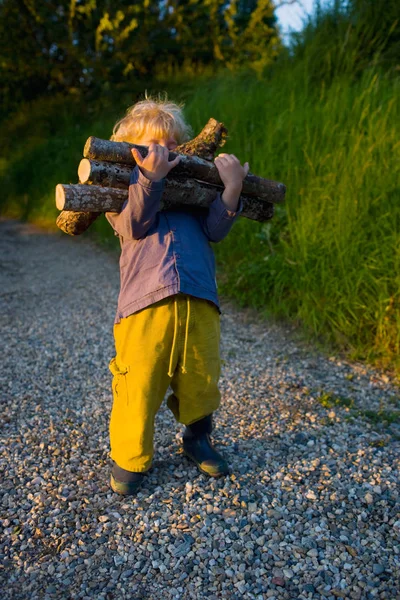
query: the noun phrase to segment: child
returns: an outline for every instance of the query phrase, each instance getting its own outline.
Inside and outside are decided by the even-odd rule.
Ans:
[[[210,242],[219,242],[227,235],[242,209],[238,204],[243,181],[249,170],[248,162],[242,167],[235,155],[221,154],[214,161],[225,187],[222,193],[216,191],[215,199],[207,210],[197,211],[179,209],[160,211],[160,203],[166,176],[179,162],[180,156],[169,162],[169,152],[190,138],[190,129],[183,119],[181,107],[166,100],[153,99],[146,94],[145,99],[135,104],[114,128],[112,139],[148,146],[148,153],[144,160],[136,149],[131,149],[136,165],[131,175],[128,200],[124,204],[120,213],[106,213],[106,217],[121,241],[120,290],[114,328],[116,354],[109,366],[112,373],[113,404],[110,420],[110,440],[112,461],[111,488],[117,493],[126,495],[135,493],[152,464],[154,421],[169,385],[173,389],[166,402],[177,421],[184,424],[183,447],[185,454],[206,474],[217,477],[230,473],[226,460],[211,446],[212,414],[220,404],[218,384],[220,373],[220,313],[215,274],[215,261]]]

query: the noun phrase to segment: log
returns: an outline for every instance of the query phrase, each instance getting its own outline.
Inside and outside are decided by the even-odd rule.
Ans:
[[[195,154],[208,160],[212,160],[217,147],[224,145],[227,132],[225,126],[211,117],[206,125],[196,138],[186,143],[179,146],[180,152],[184,153]],[[70,235],[78,235],[84,232],[96,218],[92,212],[91,217],[85,216],[88,213],[73,213],[75,214],[66,213],[65,215],[60,214],[56,222],[57,225],[61,230]],[[68,219],[72,219],[70,223]]]
[[[115,188],[81,184],[58,184],[56,188],[56,207],[64,212],[69,211],[87,214],[103,212],[120,212],[124,203],[128,198],[128,190]],[[197,181],[179,180],[166,180],[160,204],[160,210],[177,209],[185,209],[186,207],[207,209],[217,195],[215,187]],[[243,209],[241,215],[250,219],[263,222],[272,218],[274,213],[274,204],[258,199],[242,195]]]
[[[79,182],[82,184],[92,184],[121,189],[127,189],[129,185],[130,177],[132,173],[132,167],[124,164],[103,162],[85,158],[80,161],[78,169]]]
[[[56,187],[56,205],[59,210],[77,212],[84,211],[85,213],[98,212],[119,212],[124,202],[128,197],[127,190],[99,186],[76,184],[58,184]]]
[[[85,184],[92,184],[109,187],[114,187],[120,189],[128,189],[130,178],[132,171],[132,167],[121,163],[113,163],[84,158],[81,161],[78,168],[78,174],[80,183]],[[283,185],[276,182],[271,182],[268,180],[263,180],[268,183],[262,197],[254,197],[255,201],[259,200],[269,202],[276,203],[279,195],[279,190],[278,186]],[[166,189],[168,188],[168,182],[175,180],[182,181],[182,177],[174,173],[179,165],[169,172],[169,174],[165,181]],[[188,186],[188,193],[198,193],[198,186],[194,183]],[[190,178],[188,175],[185,179],[188,183],[200,181],[193,174]],[[214,189],[223,191],[224,187],[221,180],[221,185],[212,184]],[[249,195],[242,191],[245,196]],[[193,190],[190,186],[193,185]]]
[[[177,153],[200,157],[209,161],[213,161],[217,149],[225,144],[227,135],[227,130],[224,124],[219,122],[212,118],[210,118],[208,122],[199,135],[193,139],[175,148]]]
[[[69,235],[79,235],[88,229],[93,222],[100,216],[101,212],[74,212],[63,210],[57,218],[56,224],[61,230]]]
[[[132,166],[137,165],[131,153],[131,148],[136,148],[144,158],[149,150],[146,146],[135,145],[127,142],[115,142],[98,138],[92,136],[87,140],[84,150],[84,157],[92,160],[113,163],[123,164]],[[181,158],[179,164],[167,175],[166,179],[179,177],[188,179],[196,179],[219,187],[224,185],[219,175],[217,167],[211,162],[198,157],[179,154]],[[274,203],[283,203],[287,187],[282,183],[260,177],[249,173],[243,181],[243,195],[256,197]],[[176,152],[169,152],[169,161],[173,160],[179,153]]]

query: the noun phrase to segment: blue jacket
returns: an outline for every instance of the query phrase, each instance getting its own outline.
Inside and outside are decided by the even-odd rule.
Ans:
[[[221,313],[218,299],[215,269],[215,258],[210,242],[219,242],[227,235],[243,208],[241,200],[236,212],[227,210],[221,198],[221,192],[216,192],[216,197],[208,209],[192,210],[172,209],[160,211],[160,201],[164,187],[165,179],[155,182],[146,178],[136,165],[131,175],[128,199],[124,204],[120,213],[106,213],[107,219],[120,239],[121,248],[120,265],[120,290],[116,317],[114,322],[118,324],[121,319],[166,297],[180,292],[213,302]]]

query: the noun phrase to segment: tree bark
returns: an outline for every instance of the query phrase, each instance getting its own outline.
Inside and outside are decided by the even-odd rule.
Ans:
[[[56,201],[57,207],[64,212],[71,211],[85,214],[95,212],[120,212],[124,203],[128,198],[128,191],[115,188],[80,184],[72,185],[58,184],[56,188]],[[161,210],[191,207],[195,209],[207,209],[216,197],[217,188],[197,181],[179,180],[166,180],[160,204]],[[241,216],[263,222],[272,218],[274,213],[273,204],[262,200],[242,195],[243,209]]]
[[[144,146],[136,145],[125,142],[114,142],[94,137],[90,137],[87,141],[84,150],[84,157],[97,161],[105,161],[109,163],[119,163],[117,168],[121,168],[121,164],[134,166],[136,163],[131,152],[131,148],[136,148],[144,158],[147,154],[148,148]],[[196,156],[189,156],[180,154],[180,163],[167,175],[166,179],[177,178],[196,179],[217,186],[223,186],[218,170],[214,164]],[[257,197],[268,202],[279,203],[284,202],[286,186],[282,183],[262,178],[249,173],[243,181],[242,191],[244,195]],[[176,152],[169,152],[169,161],[173,160],[179,153]]]

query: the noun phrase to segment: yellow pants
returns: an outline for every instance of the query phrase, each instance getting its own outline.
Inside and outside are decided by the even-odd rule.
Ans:
[[[113,403],[110,420],[110,434],[111,458],[122,468],[130,471],[141,472],[148,470],[152,464],[154,423],[155,416],[170,384],[172,391],[167,400],[167,404],[178,422],[188,425],[210,414],[218,408],[220,401],[218,382],[220,374],[220,317],[217,306],[205,300],[180,293],[162,300],[121,320],[114,328],[116,355],[110,362],[109,367],[112,373]]]

